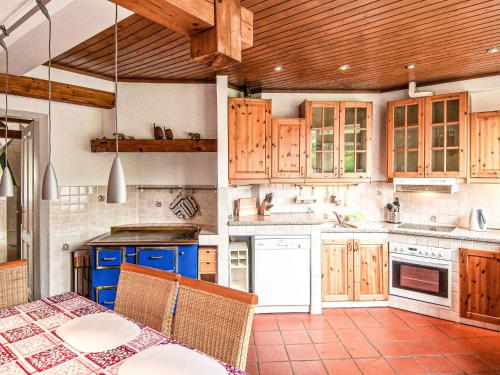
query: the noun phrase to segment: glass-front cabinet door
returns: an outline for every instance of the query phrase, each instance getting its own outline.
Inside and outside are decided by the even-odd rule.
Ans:
[[[339,178],[361,178],[370,176],[371,152],[371,136],[372,114],[372,103],[366,102],[340,102],[339,142]]]
[[[466,134],[468,103],[468,98],[467,93],[460,93],[456,94],[450,94],[428,97],[426,98],[425,119],[426,128],[425,167],[425,173],[426,177],[466,177]]]
[[[338,117],[339,111],[339,102],[304,102],[307,131],[307,141],[306,178],[316,180],[323,180],[335,178],[339,177],[338,170],[339,127]]]
[[[387,135],[388,133],[387,144],[388,177],[424,177],[424,153],[423,149],[424,133],[424,98],[418,99],[411,99],[388,103],[387,114]]]

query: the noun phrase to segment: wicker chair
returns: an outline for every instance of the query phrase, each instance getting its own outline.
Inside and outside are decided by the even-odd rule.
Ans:
[[[27,260],[19,260],[0,264],[0,309],[11,307],[17,305],[23,304],[28,302],[27,271]]]
[[[144,324],[156,330],[164,333],[170,336],[171,330],[173,311],[178,291],[180,275],[155,269],[125,263],[121,265],[121,270],[117,290],[117,294],[115,304],[115,311],[136,321]]]
[[[177,306],[172,336],[177,340],[223,361],[238,369],[245,370],[246,361],[255,307],[258,300],[256,295],[228,288],[207,282],[181,277]]]

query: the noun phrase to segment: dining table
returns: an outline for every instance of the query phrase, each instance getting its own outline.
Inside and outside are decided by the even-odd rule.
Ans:
[[[163,345],[178,345],[208,357],[222,366],[223,373],[238,375],[244,375],[244,372],[181,343],[155,330],[140,323],[134,322],[140,328],[137,335],[131,340],[109,350],[92,352],[80,352],[62,339],[56,332],[57,328],[67,322],[83,316],[102,313],[118,314],[90,300],[72,292],[67,292],[55,296],[0,310],[0,374],[18,375],[34,374],[59,375],[110,374],[117,375],[122,364],[135,355],[151,348]]]

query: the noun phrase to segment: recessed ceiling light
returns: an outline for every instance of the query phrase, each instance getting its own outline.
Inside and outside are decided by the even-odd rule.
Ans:
[[[278,65],[274,67],[273,70],[277,72],[280,72],[285,70],[285,67],[282,65]]]
[[[494,47],[487,49],[487,53],[491,53],[492,54],[500,52],[500,46],[495,46],[497,47]]]
[[[346,71],[350,69],[350,66],[348,64],[344,64],[339,66],[339,70]]]
[[[407,64],[405,67],[406,69],[411,70],[415,69],[416,68],[416,64],[414,63],[409,63],[411,64]]]

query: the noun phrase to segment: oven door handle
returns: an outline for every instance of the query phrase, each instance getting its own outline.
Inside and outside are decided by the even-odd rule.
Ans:
[[[451,268],[451,262],[444,262],[432,259],[426,258],[424,261],[422,258],[413,256],[401,255],[391,255],[390,260],[393,261],[393,260],[398,261],[410,261],[416,264],[423,265],[423,266],[428,265],[442,266],[448,269]]]

